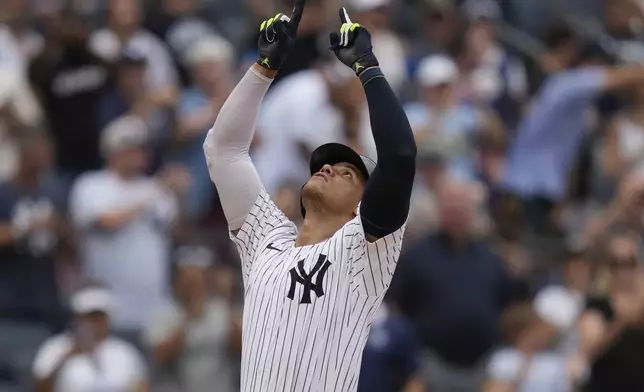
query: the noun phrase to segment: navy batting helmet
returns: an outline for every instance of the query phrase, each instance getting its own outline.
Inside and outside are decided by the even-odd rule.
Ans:
[[[332,165],[342,162],[352,164],[359,170],[367,181],[375,168],[376,164],[373,160],[365,156],[359,154],[351,148],[345,145],[338,143],[328,143],[318,147],[313,152],[310,161],[310,174],[313,175],[321,170],[323,166],[327,164]],[[305,216],[305,209],[301,198],[301,208],[302,216]]]

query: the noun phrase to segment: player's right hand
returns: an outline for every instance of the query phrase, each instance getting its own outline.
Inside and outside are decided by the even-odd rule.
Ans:
[[[291,18],[279,12],[275,17],[263,21],[260,27],[260,36],[258,40],[258,46],[259,56],[257,63],[263,67],[270,70],[279,70],[294,45],[298,29],[305,6],[306,0],[297,0]]]

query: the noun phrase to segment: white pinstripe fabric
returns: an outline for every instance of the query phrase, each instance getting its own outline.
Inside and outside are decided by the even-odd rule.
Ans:
[[[400,252],[405,227],[373,243],[366,241],[359,216],[349,222],[329,239],[321,243],[308,246],[294,247],[297,229],[272,202],[266,193],[262,191],[246,221],[236,236],[231,235],[241,256],[245,290],[241,392],[356,392],[361,359],[373,317],[391,281]],[[322,281],[323,296],[310,291],[310,303],[300,303],[304,292],[304,284],[296,284],[293,300],[287,296],[292,284],[290,270],[303,260],[304,272],[311,273],[321,254],[331,263]],[[310,277],[316,283],[316,274]]]

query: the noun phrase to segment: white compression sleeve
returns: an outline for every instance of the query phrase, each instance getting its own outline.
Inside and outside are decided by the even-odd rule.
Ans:
[[[231,231],[240,229],[247,216],[257,199],[262,188],[262,184],[249,155],[249,149],[254,133],[260,105],[273,79],[262,75],[251,68],[245,75],[233,91],[223,106],[212,129],[208,132],[204,145],[204,150],[211,178],[217,188],[223,210]]]

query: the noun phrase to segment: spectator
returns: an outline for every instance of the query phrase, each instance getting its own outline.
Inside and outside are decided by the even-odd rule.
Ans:
[[[390,290],[392,297],[413,324],[423,345],[425,373],[427,377],[428,389],[448,392],[477,390],[483,380],[483,359],[499,341],[498,320],[502,311],[518,293],[514,280],[506,272],[503,263],[492,251],[477,228],[479,219],[477,207],[483,200],[476,200],[472,188],[459,184],[449,183],[442,186],[437,193],[440,222],[439,231],[410,246],[401,258]]]
[[[604,22],[605,27],[608,33],[614,41],[619,57],[625,61],[633,64],[641,62],[644,58],[644,47],[641,40],[643,34],[642,27],[642,23],[644,20],[644,8],[641,2],[626,0],[617,0],[603,4]]]
[[[504,122],[506,126],[514,128],[522,111],[522,105],[526,99],[528,91],[526,71],[521,61],[508,53],[496,39],[496,28],[502,23],[501,16],[501,10],[497,2],[493,0],[467,0],[463,6],[465,14],[470,23],[466,33],[464,52],[459,60],[462,70],[465,74],[462,95],[478,103],[491,106]]]
[[[588,298],[586,309],[580,321],[581,357],[590,367],[590,378],[584,390],[591,392],[612,390],[627,391],[644,390],[644,373],[642,369],[644,358],[644,287],[638,249],[634,236],[619,234],[609,239],[607,257],[609,272],[609,289],[603,296],[592,296]]]
[[[421,101],[407,106],[407,113],[416,136],[419,146],[440,143],[444,148],[443,152],[446,156],[450,174],[464,180],[476,179],[480,171],[477,160],[477,134],[482,133],[496,133],[499,129],[492,126],[493,118],[476,107],[462,101],[456,96],[454,88],[459,78],[459,72],[454,62],[448,57],[441,55],[429,56],[422,61],[418,69],[417,79],[421,89]]]
[[[122,54],[117,64],[117,72],[115,86],[101,97],[99,105],[98,120],[99,129],[103,129],[112,121],[124,115],[136,115],[145,121],[151,132],[150,137],[151,144],[156,159],[164,142],[168,137],[171,123],[168,112],[163,109],[163,102],[155,95],[147,92],[144,85],[144,75],[149,66],[145,57],[140,52],[128,47]]]
[[[421,7],[420,13],[421,21],[421,28],[417,35],[414,33],[413,59],[417,62],[431,54],[443,53],[449,50],[461,32],[462,26],[461,16],[454,0],[427,0]],[[418,13],[418,8],[415,7],[411,12]]]
[[[182,179],[167,175],[161,182],[143,175],[148,164],[148,154],[146,150],[148,131],[141,119],[129,116],[117,119],[103,131],[101,146],[106,158],[106,165],[103,170],[86,174],[78,179],[72,191],[70,203],[71,215],[78,234],[84,273],[89,278],[95,280],[101,279],[114,294],[119,308],[112,318],[116,333],[138,343],[139,334],[150,313],[167,298],[167,285],[169,278],[170,229],[177,218],[178,211],[177,198],[171,189],[177,190],[186,186]]]
[[[72,330],[52,337],[42,344],[33,366],[33,373],[37,383],[36,392],[91,392],[112,390],[149,392],[145,362],[140,353],[130,344],[112,335],[109,330],[110,315],[113,309],[113,300],[108,291],[99,287],[88,287],[78,291],[71,299],[71,307],[75,316]]]
[[[406,228],[405,240],[415,240],[426,237],[428,234],[437,230],[438,222],[438,210],[436,198],[436,193],[448,176],[446,169],[446,159],[443,146],[439,142],[431,145],[427,144],[420,148],[417,155],[418,163],[418,169],[416,177],[416,182],[412,194],[410,206],[410,212]]]
[[[376,313],[373,320],[370,334],[362,356],[362,362],[358,387],[358,392],[392,392],[396,391],[407,392],[424,392],[424,384],[421,374],[420,358],[417,345],[413,337],[413,331],[404,318],[393,313],[385,301],[380,307]]]
[[[4,23],[12,35],[23,58],[26,65],[44,49],[44,38],[30,25],[29,14],[29,2],[26,0],[6,0],[0,6],[0,23]]]
[[[508,346],[495,352],[491,357],[487,370],[488,376],[483,392],[539,392],[543,391],[560,392],[570,392],[574,390],[568,378],[566,361],[562,355],[551,351],[549,347],[552,341],[557,335],[556,329],[528,304],[518,304],[510,307],[502,317],[501,321]],[[563,314],[560,310],[550,308],[555,314]]]
[[[187,212],[192,220],[197,220],[207,215],[210,210],[214,196],[214,189],[211,184],[205,160],[201,151],[206,132],[214,124],[220,109],[232,90],[232,82],[233,50],[230,44],[222,38],[215,36],[206,38],[193,44],[187,54],[186,64],[191,67],[193,84],[183,91],[180,98],[175,133],[176,144],[170,154],[172,160],[179,162],[187,167],[194,181],[192,186],[187,195]]]
[[[358,21],[368,29],[371,34],[374,53],[379,60],[380,66],[388,80],[393,90],[399,93],[405,84],[407,77],[406,51],[401,38],[392,30],[390,25],[391,13],[391,0],[350,0],[349,5],[354,11],[354,19]]]
[[[146,101],[146,92],[144,84],[144,77],[147,67],[147,63],[145,57],[139,52],[132,49],[124,50],[116,64],[116,76],[114,86],[103,95],[100,100],[97,123],[101,132],[112,120],[129,113],[134,113],[147,119],[151,108]]]
[[[59,303],[59,293],[57,285],[57,251],[69,238],[60,209],[60,201],[53,190],[46,184],[44,175],[51,166],[51,147],[48,140],[41,134],[25,134],[18,140],[20,161],[17,173],[11,180],[0,183],[0,272],[0,368],[9,367],[16,378],[22,378],[28,370],[38,345],[51,333],[62,327],[65,315]]]
[[[188,50],[197,42],[219,36],[219,34],[212,25],[202,18],[199,12],[199,0],[161,0],[161,11],[153,14],[146,24],[150,31],[154,33],[169,46],[175,64],[180,72],[182,82],[185,87],[195,81],[190,78],[190,72],[191,65],[185,62],[188,57]]]
[[[644,192],[644,178],[641,173],[637,172],[626,176],[622,179],[616,195],[604,209],[599,212],[598,216],[591,218],[589,223],[585,227],[581,237],[582,242],[584,246],[594,246],[602,237],[606,232],[610,233],[616,228],[628,230],[639,235],[644,229],[644,223],[641,218],[643,210],[642,199]]]
[[[57,161],[57,174],[67,188],[71,187],[73,180],[80,174],[86,171],[99,169],[101,165],[99,150],[99,138],[100,128],[96,121],[99,112],[99,101],[109,84],[109,68],[104,62],[89,51],[87,47],[88,27],[79,17],[69,14],[52,15],[47,26],[47,45],[42,54],[34,60],[30,70],[32,82],[39,93],[46,113],[49,126],[55,142]]]
[[[28,54],[20,39],[16,36],[14,27],[18,27],[22,12],[20,1],[1,2],[0,7],[0,55],[0,182],[10,178],[15,174],[17,162],[17,149],[13,140],[16,132],[25,127],[37,127],[41,125],[42,115],[39,104],[32,92],[26,77],[26,71],[29,60]]]
[[[258,125],[253,157],[263,183],[269,193],[273,194],[281,183],[288,180],[304,183],[310,176],[308,165],[310,154],[316,147],[327,142],[349,140],[355,146],[363,110],[366,100],[359,81],[351,71],[335,65],[326,64],[322,67],[301,72],[285,80],[268,94],[264,102]],[[292,110],[297,107],[297,111]]]
[[[42,116],[41,108],[26,79],[9,67],[5,68],[0,64],[0,181],[9,179],[15,175],[19,159],[18,149],[13,139],[18,136],[26,129],[41,126]]]
[[[581,314],[585,306],[585,296],[589,289],[592,276],[591,265],[583,253],[570,251],[567,254],[564,261],[562,279],[559,283],[552,284],[545,287],[538,292],[535,298],[535,305],[537,308],[537,312],[540,312],[540,306],[546,308],[546,312],[567,311],[570,315],[566,322],[555,323],[560,330],[560,339],[557,350],[568,355],[578,350],[578,332],[576,326],[577,319]]]
[[[231,360],[231,332],[234,331],[232,309],[229,297],[220,296],[208,298],[206,276],[207,270],[212,267],[212,254],[208,249],[199,247],[185,247],[179,249],[174,284],[175,299],[165,304],[155,311],[145,329],[145,340],[152,350],[155,361],[166,375],[176,375],[176,380],[165,380],[165,383],[174,384],[178,390],[194,392],[233,392],[235,388],[235,367]],[[175,368],[175,374],[168,369]],[[168,389],[169,384],[161,386]]]
[[[107,27],[93,32],[89,41],[89,47],[94,53],[106,61],[112,63],[118,61],[123,51],[128,48],[136,51],[144,56],[149,67],[146,72],[145,83],[146,89],[157,97],[166,106],[171,106],[175,98],[178,80],[172,59],[164,44],[150,32],[141,27],[141,11],[138,0],[108,0],[108,22]]]
[[[627,107],[615,116],[609,124],[605,138],[603,153],[603,167],[605,174],[617,179],[633,171],[644,172],[644,119],[642,116],[642,110],[644,107],[644,93],[641,85],[636,85],[629,89],[629,95],[630,99]]]
[[[541,233],[558,233],[560,229],[554,211],[566,196],[568,179],[579,152],[580,147],[587,134],[587,113],[595,99],[602,93],[642,83],[644,79],[644,66],[608,67],[602,59],[598,64],[599,58],[594,54],[580,56],[581,47],[571,32],[565,29],[557,28],[550,31],[547,43],[549,51],[543,58],[544,68],[551,74],[539,91],[532,108],[519,125],[517,137],[510,149],[507,167],[502,180],[504,188],[521,202],[525,211],[525,218],[532,230]]]
[[[22,51],[19,44],[14,36],[12,31],[7,25],[0,23],[0,47],[4,54],[0,62],[0,67],[10,70],[19,74],[24,73],[28,62],[28,60]]]

